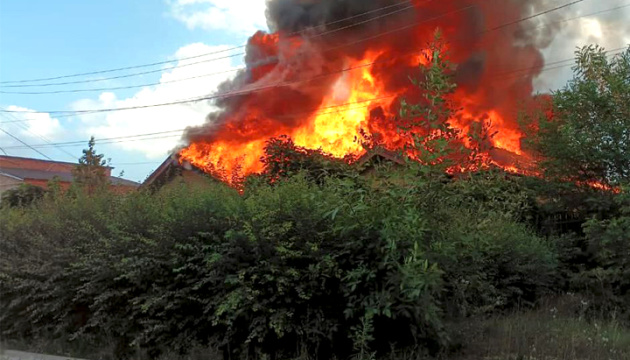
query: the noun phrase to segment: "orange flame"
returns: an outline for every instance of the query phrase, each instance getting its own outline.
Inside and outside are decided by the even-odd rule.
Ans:
[[[402,150],[411,140],[399,132],[397,126],[400,99],[404,97],[411,103],[421,100],[422,96],[408,80],[418,65],[430,66],[432,53],[421,48],[432,40],[435,28],[442,29],[444,39],[449,39],[448,48],[452,61],[464,67],[452,102],[461,109],[447,123],[459,131],[461,144],[480,152],[478,156],[486,162],[520,173],[531,172],[533,159],[521,147],[522,134],[516,123],[516,99],[531,98],[534,70],[526,74],[525,79],[514,77],[503,80],[500,88],[490,83],[497,78],[493,73],[521,67],[531,67],[542,64],[542,54],[533,46],[516,45],[522,37],[510,38],[506,32],[479,31],[498,26],[507,19],[518,18],[529,9],[521,2],[490,2],[483,0],[455,0],[451,1],[412,1],[414,9],[391,16],[377,16],[380,27],[371,22],[363,27],[345,24],[328,36],[314,37],[287,35],[281,31],[273,34],[257,33],[249,39],[246,58],[248,73],[229,85],[238,89],[241,95],[221,101],[217,119],[204,134],[190,137],[190,144],[179,152],[181,162],[185,161],[227,182],[263,171],[265,167],[261,161],[268,139],[288,135],[297,146],[313,150],[319,149],[335,158],[358,157],[365,153],[365,147],[383,147],[389,150]],[[490,135],[474,140],[467,135],[484,128]],[[426,135],[436,135],[431,130],[424,129]],[[397,28],[401,31],[381,31]],[[364,24],[363,17],[356,25]]]
[[[393,150],[400,149],[407,142],[396,130],[395,123],[386,120],[395,116],[386,110],[392,108],[398,96],[402,95],[403,91],[387,91],[372,71],[373,67],[364,65],[374,63],[383,52],[369,52],[360,60],[347,59],[347,68],[356,70],[344,72],[335,82],[331,93],[325,96],[318,109],[297,127],[292,129],[267,129],[268,138],[254,138],[248,141],[232,141],[228,138],[222,138],[211,143],[196,142],[179,152],[180,160],[189,162],[193,165],[229,183],[234,179],[264,171],[263,164],[260,160],[263,155],[266,142],[270,138],[288,134],[297,146],[312,150],[319,149],[335,158],[343,158],[350,155],[356,158],[365,153],[363,139],[377,137],[381,146]],[[491,110],[481,115],[492,129],[497,129],[496,135],[489,139],[493,147],[505,150],[517,155],[524,155],[520,143],[522,135],[517,129],[509,127],[497,111]],[[463,143],[467,146],[472,146],[466,136],[472,125],[480,117],[467,110],[466,105],[473,103],[475,99],[463,96],[457,101],[465,107],[449,122],[451,126],[461,131]],[[257,129],[241,125],[248,122],[242,122],[240,126],[228,126],[229,130],[245,137]],[[424,65],[429,65],[428,55],[424,52],[420,55],[412,57],[412,61],[417,61]],[[251,113],[245,117],[256,120],[257,127],[264,121],[261,114]],[[379,108],[382,112],[377,122],[371,114],[371,110]],[[515,172],[519,172],[513,164],[503,166]]]

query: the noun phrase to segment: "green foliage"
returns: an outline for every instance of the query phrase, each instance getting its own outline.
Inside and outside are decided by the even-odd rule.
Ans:
[[[402,187],[393,183],[370,189],[352,178],[327,178],[318,186],[300,174],[291,178],[245,188],[243,195],[221,184],[212,183],[206,188],[175,187],[152,195],[142,192],[121,198],[106,193],[47,199],[29,211],[3,210],[0,225],[1,247],[2,334],[12,337],[64,336],[96,347],[100,339],[115,339],[118,356],[130,353],[137,347],[150,350],[154,356],[163,350],[185,350],[192,344],[214,344],[235,359],[264,353],[284,356],[309,355],[314,358],[347,357],[353,353],[363,359],[387,353],[394,347],[420,346],[436,352],[450,341],[443,324],[446,309],[454,304],[467,314],[507,305],[504,301],[524,299],[547,285],[546,271],[553,266],[553,254],[544,242],[507,218],[454,211],[460,192],[422,180]],[[449,199],[435,212],[434,196]],[[540,277],[524,276],[535,267]],[[473,283],[462,291],[462,280]],[[428,185],[437,195],[427,197]],[[475,226],[465,225],[473,218]]]
[[[12,189],[7,190],[2,193],[2,199],[0,200],[0,204],[4,207],[24,207],[29,206],[35,203],[43,198],[47,191],[40,187],[28,184],[21,184],[19,187]]]
[[[588,299],[576,294],[567,295],[545,299],[537,309],[511,312],[504,314],[480,318],[456,324],[465,344],[461,355],[447,358],[454,360],[483,359],[509,360],[536,359],[573,360],[577,359],[600,360],[625,360],[630,358],[630,328],[622,326],[619,322],[607,315],[593,319],[588,319],[583,316],[584,304]]]
[[[213,180],[202,186],[170,186],[155,192],[140,191],[121,198],[109,192],[81,191],[66,195],[58,191],[27,208],[0,208],[0,335],[31,340],[54,337],[88,346],[113,348],[115,358],[130,358],[140,350],[152,359],[166,353],[186,353],[194,347],[218,348],[226,359],[306,358],[373,359],[408,350],[437,355],[453,345],[451,322],[538,303],[542,297],[572,278],[571,284],[588,290],[602,310],[628,310],[630,207],[626,193],[592,196],[580,186],[511,177],[502,172],[484,171],[452,178],[444,174],[457,154],[471,157],[457,148],[458,135],[443,121],[454,112],[446,97],[453,91],[448,64],[435,46],[429,67],[416,85],[425,91],[424,101],[413,105],[403,104],[401,133],[414,139],[414,146],[404,149],[423,161],[408,161],[398,168],[376,165],[370,181],[363,178],[343,162],[331,160],[320,152],[302,150],[285,137],[269,141],[264,159],[267,173],[246,180],[239,192]],[[584,234],[563,232],[558,238],[542,238],[535,230],[541,210],[597,215],[584,226]],[[94,152],[92,139],[76,172],[80,183],[94,190],[102,185],[103,156]],[[613,179],[612,170],[607,170],[605,179]],[[566,193],[577,199],[565,202]]]
[[[630,93],[630,48],[610,60],[603,48],[596,46],[588,46],[576,51],[575,76],[564,89],[553,93],[553,115],[524,118],[524,128],[528,130],[528,145],[545,158],[542,164],[548,176],[569,180],[586,182],[590,181],[617,184],[630,178]]]
[[[402,136],[410,140],[403,150],[403,155],[408,155],[427,165],[432,165],[435,170],[443,173],[457,161],[467,158],[468,153],[459,140],[460,132],[452,127],[448,122],[457,110],[451,101],[450,96],[454,93],[456,86],[453,79],[455,67],[448,60],[441,34],[438,30],[433,42],[429,44],[428,52],[424,55],[430,66],[419,65],[420,73],[418,77],[410,79],[413,85],[421,90],[422,97],[419,102],[411,104],[402,99],[398,127]]]
[[[622,209],[618,216],[603,220],[592,219],[584,225],[587,246],[586,251],[589,260],[587,268],[582,272],[575,275],[574,282],[577,287],[587,291],[593,298],[592,308],[610,314],[615,313],[629,323],[630,321],[630,196],[627,192],[622,194],[616,199]]]
[[[104,158],[104,154],[98,154],[95,149],[95,140],[93,136],[88,143],[88,148],[83,150],[83,156],[79,159],[77,167],[73,170],[73,178],[74,182],[79,188],[83,189],[89,193],[93,193],[99,190],[106,189],[109,184],[109,180],[107,168],[107,162]]]
[[[310,181],[321,184],[328,177],[350,175],[353,171],[346,161],[337,159],[325,154],[320,150],[312,150],[297,146],[294,143],[291,139],[285,136],[271,139],[267,142],[265,149],[265,155],[261,160],[265,166],[265,170],[263,176],[267,181],[273,183],[283,178],[287,178],[303,173]]]

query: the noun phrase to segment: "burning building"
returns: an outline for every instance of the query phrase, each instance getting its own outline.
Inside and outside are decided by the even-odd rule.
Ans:
[[[522,20],[536,12],[537,1],[513,0],[371,0],[268,0],[267,16],[270,33],[257,32],[248,41],[244,60],[246,67],[231,80],[221,85],[214,99],[219,110],[208,115],[206,124],[186,132],[187,146],[179,150],[179,159],[228,182],[236,175],[243,176],[263,171],[261,159],[268,139],[287,135],[299,146],[309,149],[318,149],[337,158],[352,156],[358,159],[366,153],[366,146],[379,146],[391,151],[401,149],[408,140],[396,130],[401,98],[412,103],[422,98],[422,92],[409,81],[427,61],[425,48],[433,40],[436,29],[440,29],[450,61],[456,65],[454,76],[457,88],[451,99],[459,110],[448,121],[449,125],[466,135],[475,128],[485,128],[494,135],[487,138],[486,155],[496,165],[515,170],[526,168],[533,161],[521,145],[523,136],[517,123],[517,114],[521,104],[533,101],[533,81],[545,63],[540,51],[555,30],[551,26],[540,27]],[[462,134],[462,144],[470,146]]]

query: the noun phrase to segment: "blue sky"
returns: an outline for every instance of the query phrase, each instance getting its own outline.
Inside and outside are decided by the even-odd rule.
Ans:
[[[119,0],[97,1],[57,0],[2,0],[0,6],[0,81],[24,80],[95,71],[176,59],[207,53],[242,44],[254,30],[265,29],[263,1],[257,6],[246,6],[247,0],[226,1],[218,0],[163,0],[139,1]],[[211,108],[209,104],[200,104],[193,109],[169,109],[171,117],[165,118],[160,110],[150,112],[132,111],[87,117],[59,118],[45,114],[30,115],[4,114],[0,121],[1,128],[31,145],[81,140],[93,135],[98,139],[173,130],[200,123]],[[88,92],[38,95],[0,94],[0,107],[21,110],[75,110],[95,108],[122,107],[156,103],[210,94],[226,76],[162,86],[156,86],[104,92]],[[178,142],[175,132],[172,137],[150,141],[137,141],[97,145],[97,149],[113,160],[116,175],[123,169],[126,178],[141,181],[160,163]],[[219,71],[239,65],[240,57],[121,79],[62,86],[15,88],[0,89],[7,91],[44,91],[127,86],[173,80]],[[75,161],[84,145],[37,148],[41,152],[54,160]],[[39,154],[2,133],[0,145],[10,155],[42,158]],[[123,72],[47,81],[42,83],[95,79],[161,68],[157,66]],[[180,61],[163,65],[168,68],[186,63]],[[26,119],[36,120],[19,122]]]
[[[37,95],[0,94],[0,107],[15,110],[77,110],[124,107],[159,103],[211,94],[231,73],[188,81],[168,83],[175,80],[233,69],[240,65],[240,56],[189,66],[182,66],[201,59],[209,59],[213,56],[187,61],[182,58],[223,50],[243,43],[257,29],[266,29],[263,0],[0,0],[0,81],[8,81],[50,77],[171,60],[170,64],[115,73],[47,81],[97,80],[104,77],[156,69],[156,73],[120,79],[62,86],[10,88],[0,83],[0,91],[45,91],[126,86],[160,82],[159,85],[123,90]],[[86,140],[92,135],[99,139],[175,130],[202,123],[206,114],[213,109],[210,103],[187,105],[69,117],[57,117],[53,114],[1,114],[0,127],[30,145]],[[630,43],[629,11],[613,14],[618,20],[603,18],[585,18],[566,26],[544,52],[549,61],[571,57],[574,47],[589,42],[602,42],[612,48]],[[129,141],[97,145],[97,149],[111,159],[116,174],[123,169],[126,178],[141,181],[161,162],[178,142],[177,132],[171,136],[142,141]],[[37,149],[51,159],[75,162],[85,145],[57,147],[42,147]],[[43,157],[0,132],[0,147],[11,156]],[[599,10],[628,2],[620,0],[588,1],[573,10],[578,15]],[[561,85],[570,74],[559,71],[538,81],[537,88],[545,90]]]

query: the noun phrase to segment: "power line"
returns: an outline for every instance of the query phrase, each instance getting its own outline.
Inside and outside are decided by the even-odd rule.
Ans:
[[[150,63],[104,70],[73,74],[46,78],[42,78],[23,80],[0,81],[0,84],[15,83],[20,83],[55,80],[66,78],[76,77],[90,75],[94,75],[106,73],[155,66],[186,60],[194,59],[240,49],[246,47],[246,45],[240,45],[234,47],[193,56],[176,59]],[[381,11],[401,5],[409,3],[408,1],[401,1],[403,2],[393,4],[380,8],[368,11],[348,17],[312,27],[314,29],[329,26],[334,24]],[[303,31],[298,31],[296,32],[290,33],[286,36],[293,36],[301,33]]]
[[[160,164],[164,162],[162,161],[154,161],[150,162],[139,162],[121,163],[112,163],[109,165],[117,166],[121,166],[140,165],[149,165]]]
[[[111,69],[96,71],[81,73],[60,76],[45,78],[41,78],[25,80],[0,81],[0,84],[27,83],[28,82],[47,81],[56,80],[67,78],[101,74],[141,68],[154,66],[194,59],[226,52],[246,47],[244,45],[240,45],[232,48],[216,51],[188,57],[145,64]],[[32,85],[36,87],[41,85]]]
[[[514,21],[510,23],[504,24],[491,29],[488,31],[493,31],[501,29],[524,21],[530,20],[539,16],[545,15],[558,10],[564,9],[582,2],[586,0],[577,0],[570,3],[565,4],[555,8],[549,9],[540,13],[538,13],[522,19]]]
[[[26,143],[17,137],[13,135],[5,130],[1,128],[0,129],[0,130],[14,139],[23,144],[27,147],[38,153],[40,155],[44,157],[49,160],[53,160],[52,159],[43,153],[31,146]]]
[[[308,111],[296,112],[280,116],[284,118],[289,118],[293,116],[305,114],[310,115],[322,115],[338,113],[341,111],[345,111],[375,106],[371,102],[398,97],[396,94],[389,96],[379,97],[364,100],[329,106]],[[132,141],[140,141],[179,137],[188,128],[157,132],[99,139],[95,141],[100,145]],[[533,67],[517,69],[500,73],[496,75],[512,75],[505,77],[494,76],[495,80],[498,80],[523,76],[514,73],[539,69],[544,72],[574,65],[572,64],[566,64],[552,67]],[[31,145],[29,146],[40,148],[44,148],[52,146],[76,146],[85,144],[87,140],[81,140],[69,142],[54,143]],[[371,103],[365,106],[354,107],[326,112],[320,112],[323,110],[339,108],[362,103],[367,103]],[[565,62],[574,60],[572,57],[567,59],[550,62],[545,65],[550,65],[561,64]],[[13,149],[24,148],[24,146],[12,146],[5,149]],[[609,54],[609,56],[613,56],[624,51],[620,51],[616,53]],[[626,47],[622,47],[610,51],[622,50]]]
[[[205,60],[182,65],[178,65],[170,67],[142,72],[122,75],[105,78],[84,80],[56,83],[38,84],[16,85],[5,85],[0,87],[10,88],[55,86],[84,83],[96,82],[123,78],[154,73],[172,69],[190,66],[243,55],[246,53],[241,52],[222,57]],[[208,52],[207,54],[163,62],[111,70],[107,70],[89,73],[84,73],[80,75],[90,75],[142,67],[150,66],[196,58],[213,54]],[[408,10],[416,6],[412,5],[407,7],[357,23],[349,25],[343,28],[354,27],[374,20],[395,14],[403,10]],[[344,21],[369,13],[379,11],[403,4],[408,2],[406,2],[391,5],[361,14],[338,20],[328,24]],[[311,38],[318,37],[341,30],[339,29],[334,29],[332,30],[323,32],[306,38]],[[47,78],[46,80],[58,79],[79,76],[79,75],[68,75],[52,78]],[[37,80],[23,81],[0,82],[0,84],[7,83],[17,83],[32,82]],[[245,45],[227,49],[215,53],[225,52],[229,50],[239,49],[245,47]],[[295,32],[286,36],[292,36],[301,32]],[[427,3],[436,0],[426,0]]]
[[[157,132],[132,135],[99,139],[95,142],[101,145],[133,141],[142,141],[178,137],[188,129],[180,129]],[[327,112],[322,112],[317,110],[324,110],[344,107],[356,104],[378,101],[396,97],[397,95],[387,96],[346,103],[320,108],[310,111],[297,112],[281,116],[287,118],[298,115],[306,114],[311,115],[322,115],[338,113],[344,111],[370,107],[375,104],[369,104],[366,106],[355,107]],[[77,146],[85,144],[88,140],[79,140],[76,141],[20,146],[13,146],[5,147],[5,149],[22,149],[27,147],[32,148],[47,148],[51,146]],[[515,73],[540,68],[538,67],[525,68],[517,69],[500,73],[502,75],[513,75],[506,77],[494,77],[498,80],[516,77],[522,77],[523,75],[513,74]],[[541,72],[567,67],[574,64],[567,64],[546,68],[542,68]],[[548,63],[548,65],[560,64],[575,59],[570,58],[561,60]],[[620,50],[626,48],[619,48],[610,51]]]
[[[242,95],[268,89],[295,84],[316,79],[327,76],[334,75],[343,72],[365,67],[377,63],[373,62],[363,65],[357,66],[326,74],[322,74],[310,79],[304,79],[299,81],[279,83],[249,90],[232,92],[232,93],[217,94],[210,96],[182,100],[166,103],[129,107],[125,108],[101,109],[69,111],[38,111],[29,113],[50,113],[73,114],[82,114],[106,112],[139,109],[153,107],[174,105],[205,100],[211,100],[219,98]],[[398,31],[406,29],[424,22],[429,22],[442,17],[469,9],[475,7],[471,5],[467,7],[448,12],[412,25],[403,27],[390,31],[365,39],[354,42],[357,43]],[[568,3],[525,18],[520,21],[524,21],[547,14],[553,11],[559,10],[584,1],[585,0],[579,0]],[[480,33],[483,34],[510,26],[519,22],[514,21],[507,24],[499,26]],[[21,111],[0,110],[0,112],[25,112]],[[345,43],[344,47],[350,45]]]
[[[72,93],[85,92],[95,92],[119,90],[123,90],[144,87],[154,86],[175,83],[213,76],[220,75],[247,69],[246,67],[238,67],[231,69],[213,73],[194,76],[180,79],[165,81],[142,84],[136,85],[113,87],[102,88],[80,89],[58,90],[52,91],[30,92],[22,92],[0,91],[0,93],[7,94],[35,95],[48,94]]]
[[[313,115],[322,115],[338,113],[341,111],[345,111],[364,108],[374,106],[371,102],[397,97],[397,95],[392,95],[359,101],[335,105],[330,106],[309,111],[298,112],[284,115],[282,117],[287,118],[298,115],[306,114]],[[186,129],[177,129],[165,131],[124,136],[99,139],[95,140],[98,145],[105,145],[119,143],[141,141],[162,139],[180,137]],[[75,141],[32,145],[18,146],[13,146],[5,147],[5,149],[44,148],[48,148],[52,146],[56,146],[60,147],[65,146],[81,146],[87,142],[87,140],[79,140]],[[371,103],[365,106],[354,107],[326,112],[317,111],[322,110],[345,107],[351,105],[357,104],[369,102]],[[518,72],[535,69],[536,68],[523,68],[501,73],[507,75]],[[573,64],[563,65],[541,69],[541,72],[567,67]],[[559,64],[573,59],[569,59],[561,60],[548,63],[548,65]],[[495,80],[524,76],[515,74],[513,75]]]
[[[127,86],[103,88],[61,90],[36,92],[0,91],[0,93],[9,94],[35,95],[46,94],[72,93],[81,92],[106,91],[128,89],[173,83],[190,80],[233,72],[247,69],[247,67],[239,67],[233,69],[181,79],[169,81]],[[238,53],[223,57],[201,61],[154,70],[139,73],[129,74],[106,78],[57,83],[20,85],[14,85],[0,86],[5,88],[22,87],[37,87],[66,85],[118,79],[123,78],[159,72],[172,69],[185,67],[242,55],[245,53]],[[345,29],[353,27],[401,12],[414,8],[414,4],[401,9],[343,27],[314,35],[311,38],[319,37]],[[329,23],[328,25],[361,16],[371,12],[369,12],[342,19]],[[373,10],[372,12],[379,11],[408,2],[404,2]],[[428,0],[425,2],[430,2],[435,0]]]
[[[242,55],[245,53],[238,53],[222,57],[205,60],[179,65],[158,69],[141,72],[110,77],[97,79],[93,79],[73,81],[66,82],[52,83],[38,84],[16,85],[7,85],[1,87],[3,88],[13,88],[36,87],[44,87],[65,85],[87,83],[106,81],[137,76],[155,73],[173,69],[187,67],[210,62],[231,58]]]
[[[338,113],[341,111],[345,111],[375,106],[371,102],[397,97],[397,95],[392,95],[336,105],[316,109],[309,111],[297,112],[283,115],[282,118],[289,118],[298,115],[306,114],[311,116],[316,115],[322,115]],[[160,139],[178,137],[188,129],[178,129],[165,131],[101,139],[97,139],[96,142],[101,145],[106,144],[118,143],[130,141],[139,141]],[[496,75],[510,75],[505,77],[494,76],[495,80],[498,80],[526,76],[529,74],[524,75],[514,74],[519,72],[535,70],[540,68],[540,73],[570,66],[574,64],[566,64],[557,66],[545,68],[535,67],[517,69],[510,71],[505,71]],[[55,145],[62,146],[76,146],[85,144],[86,140],[68,142],[52,144],[42,144],[32,145],[33,147],[44,148]],[[320,112],[324,110],[343,107],[367,102],[371,103],[366,106],[355,107],[327,112]],[[550,62],[547,65],[561,64],[565,62],[575,60],[572,58]],[[11,147],[6,148],[11,149],[25,148],[20,146],[15,146]],[[610,51],[625,49],[626,48],[619,48]]]
[[[542,73],[543,72],[550,70],[572,66],[576,58],[567,58],[567,59],[550,62],[546,63],[542,66],[536,66],[524,68],[515,69],[513,70],[496,73],[493,77],[497,78],[503,75],[508,75],[519,72],[527,71],[531,71],[540,69]],[[614,56],[623,53],[627,47],[619,47],[621,48],[612,49],[607,51],[608,56]],[[549,64],[550,65],[562,64],[568,62],[573,62],[565,65],[548,68]]]
[[[30,134],[34,136],[39,138],[45,142],[51,144],[53,144],[51,140],[44,136],[35,132],[30,129],[24,124],[20,122],[19,122],[15,124]],[[67,155],[74,160],[76,160],[76,157],[64,149],[60,147],[54,146],[61,152],[62,152]],[[9,118],[13,120],[17,120],[14,115],[10,114],[0,114],[0,116],[1,116],[5,118]]]
[[[0,93],[9,94],[31,95],[54,94],[67,93],[90,92],[110,91],[117,90],[123,90],[144,87],[161,85],[175,83],[224,74],[248,69],[245,67],[238,67],[236,68],[223,71],[200,75],[179,79],[167,81],[148,83],[135,85],[114,87],[83,89],[76,89],[47,91],[27,92],[13,91],[0,91]],[[583,15],[576,17],[546,24],[532,28],[533,29],[548,26],[551,24],[566,22],[590,16],[598,15],[630,7],[630,4],[625,4],[617,7]],[[399,9],[399,11],[410,9],[408,8]],[[346,21],[344,19],[337,21]],[[337,31],[341,29],[336,29],[333,31]]]
[[[391,95],[358,101],[324,107],[308,111],[297,112],[284,115],[284,117],[306,114],[316,114],[323,115],[337,113],[342,110],[338,110],[329,112],[321,112],[317,110],[325,110],[344,107],[351,105],[371,102],[388,99],[397,97],[395,95]],[[162,135],[176,133],[181,133],[168,136],[169,137],[180,136],[182,132],[186,131],[187,127],[183,129],[180,129],[149,133],[125,136],[99,139],[94,140],[99,144],[105,144],[109,141],[115,140],[128,139],[141,140],[139,139],[134,139],[140,137]],[[85,139],[84,140],[74,141],[51,144],[42,144],[32,145],[30,146],[41,148],[57,145],[62,146],[69,146],[82,145],[86,143]],[[345,110],[350,110],[364,108],[372,106],[374,104],[369,104],[369,105],[344,109]],[[155,137],[147,138],[146,140],[166,138],[164,135],[160,137]],[[8,149],[23,148],[14,146],[10,147]]]

